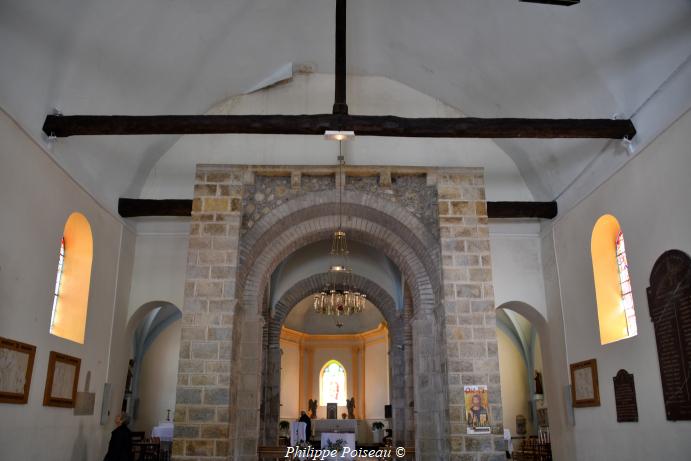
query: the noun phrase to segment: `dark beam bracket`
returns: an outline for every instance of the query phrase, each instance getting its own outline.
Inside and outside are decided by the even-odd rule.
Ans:
[[[191,216],[192,200],[186,199],[175,199],[163,200],[120,198],[118,204],[118,212],[122,218],[163,216]],[[553,219],[558,213],[557,202],[487,202],[488,217],[494,219],[519,218],[532,218]]]

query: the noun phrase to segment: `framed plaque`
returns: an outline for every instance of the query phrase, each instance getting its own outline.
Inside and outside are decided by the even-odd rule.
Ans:
[[[634,376],[622,368],[613,379],[614,385],[615,400],[617,417],[617,422],[637,422],[638,418],[637,401],[634,380]]]
[[[5,338],[0,337],[0,403],[26,404],[28,400],[36,348],[35,346]]]
[[[650,277],[650,285],[647,290],[649,310],[655,333],[664,403],[667,420],[691,420],[691,350],[691,257],[680,250],[669,250],[662,254],[654,264]]]
[[[74,408],[76,398],[81,359],[53,351],[50,354],[45,388],[43,405],[59,407]]]
[[[338,418],[337,413],[338,412],[337,407],[337,403],[327,403],[326,407],[327,419],[336,419]]]
[[[600,398],[596,358],[572,364],[570,366],[572,401],[572,405],[577,408],[582,407],[587,407],[600,406]]]

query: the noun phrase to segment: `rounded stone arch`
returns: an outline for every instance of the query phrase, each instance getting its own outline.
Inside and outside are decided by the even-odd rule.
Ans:
[[[329,273],[319,273],[301,280],[284,293],[271,310],[270,317],[267,322],[269,335],[269,347],[276,345],[279,337],[281,328],[290,311],[302,300],[306,297],[322,290],[329,281]],[[394,300],[389,293],[376,283],[368,278],[356,274],[352,274],[353,285],[357,287],[360,292],[366,295],[368,300],[372,302],[382,314],[386,321],[391,335],[396,337],[403,334],[402,311],[397,310]]]
[[[400,364],[409,363],[411,371],[415,366],[426,373],[411,373],[413,398],[401,399],[412,418],[410,424],[414,429],[415,442],[435,453],[444,454],[448,449],[448,427],[441,416],[448,410],[447,401],[446,358],[443,345],[445,330],[441,283],[441,250],[438,235],[434,235],[421,221],[401,205],[379,196],[346,189],[342,194],[341,228],[347,232],[349,238],[380,249],[401,271],[406,289],[411,295],[412,315],[409,320],[412,345],[408,351],[400,351]],[[259,438],[267,433],[262,431],[262,420],[241,419],[242,415],[266,415],[267,408],[262,408],[262,391],[269,356],[267,324],[271,323],[267,308],[267,294],[271,275],[280,262],[293,252],[314,242],[329,239],[339,224],[339,195],[337,191],[306,193],[279,206],[259,220],[240,237],[235,295],[238,302],[235,312],[233,346],[231,384],[231,450],[238,458],[255,456]],[[418,411],[412,411],[413,400]]]
[[[376,196],[356,191],[344,191],[341,211],[344,217],[341,227],[349,234],[349,238],[378,248],[398,266],[412,290],[415,310],[427,305],[431,309],[439,304],[441,279],[440,266],[440,250],[438,241],[421,221],[400,205]],[[302,247],[314,242],[328,239],[339,224],[337,191],[309,193],[281,205],[259,220],[241,239],[239,252],[238,295],[243,309],[249,309],[248,314],[253,315],[251,308],[256,305],[258,316],[261,312],[260,304],[270,275],[280,262],[291,253]]]
[[[271,310],[265,326],[268,326],[268,347],[266,358],[262,405],[263,410],[262,431],[265,444],[277,439],[277,430],[280,417],[280,369],[281,365],[280,342],[280,333],[284,322],[292,309],[304,298],[321,290],[328,281],[328,273],[319,273],[303,279],[295,284],[283,294]],[[397,309],[394,300],[388,292],[375,282],[362,276],[353,273],[353,283],[377,308],[386,320],[389,331],[391,378],[390,383],[390,395],[395,417],[393,422],[394,438],[401,441],[405,433],[405,418],[401,416],[405,413],[405,388],[410,370],[406,370],[406,364],[403,347],[406,330],[403,320],[403,309]]]

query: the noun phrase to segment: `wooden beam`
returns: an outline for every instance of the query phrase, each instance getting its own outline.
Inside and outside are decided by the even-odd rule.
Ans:
[[[348,107],[346,101],[346,23],[347,25],[346,14],[347,10],[346,5],[346,0],[337,0],[336,4],[335,39],[335,101],[333,107],[333,114],[338,114],[343,115],[348,114]]]
[[[49,136],[62,137],[91,135],[238,134],[323,135],[326,130],[353,130],[357,136],[373,136],[441,138],[581,138],[632,139],[637,132],[631,120],[595,119],[570,119],[470,118],[408,118],[393,116],[375,116],[319,114],[315,115],[172,115],[130,116],[48,115],[43,126],[44,133]]]
[[[521,2],[537,3],[544,4],[553,5],[566,6],[570,6],[575,5],[580,3],[580,0],[518,0]]]
[[[545,202],[525,202],[503,201],[501,202],[487,202],[487,212],[489,218],[536,218],[553,219],[558,213],[557,201]]]
[[[123,218],[151,216],[191,216],[192,200],[178,199],[168,200],[135,199],[127,198],[119,198],[118,211]],[[553,219],[557,214],[557,202],[487,202],[488,218],[536,218]]]
[[[132,217],[161,216],[191,216],[192,206],[192,200],[186,199],[167,199],[161,200],[120,198],[118,202],[118,212],[120,216],[125,218]]]

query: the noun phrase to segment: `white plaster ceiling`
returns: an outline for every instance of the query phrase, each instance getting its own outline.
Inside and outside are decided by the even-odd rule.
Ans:
[[[49,150],[59,163],[107,208],[113,209],[118,197],[140,190],[152,166],[178,138],[173,136],[67,138],[50,144],[40,136],[44,116],[56,105],[66,114],[201,114],[220,101],[249,89],[287,63],[308,64],[319,73],[332,72],[334,0],[61,0],[0,0],[0,107]],[[348,18],[348,73],[383,76],[408,85],[472,116],[541,117],[608,117],[616,113],[633,117],[645,144],[691,106],[691,2],[687,0],[587,0],[569,8],[523,3],[513,0],[350,0]],[[553,199],[582,177],[591,181],[573,189],[583,196],[627,159],[614,142],[503,140],[497,142],[514,161],[535,199]]]

